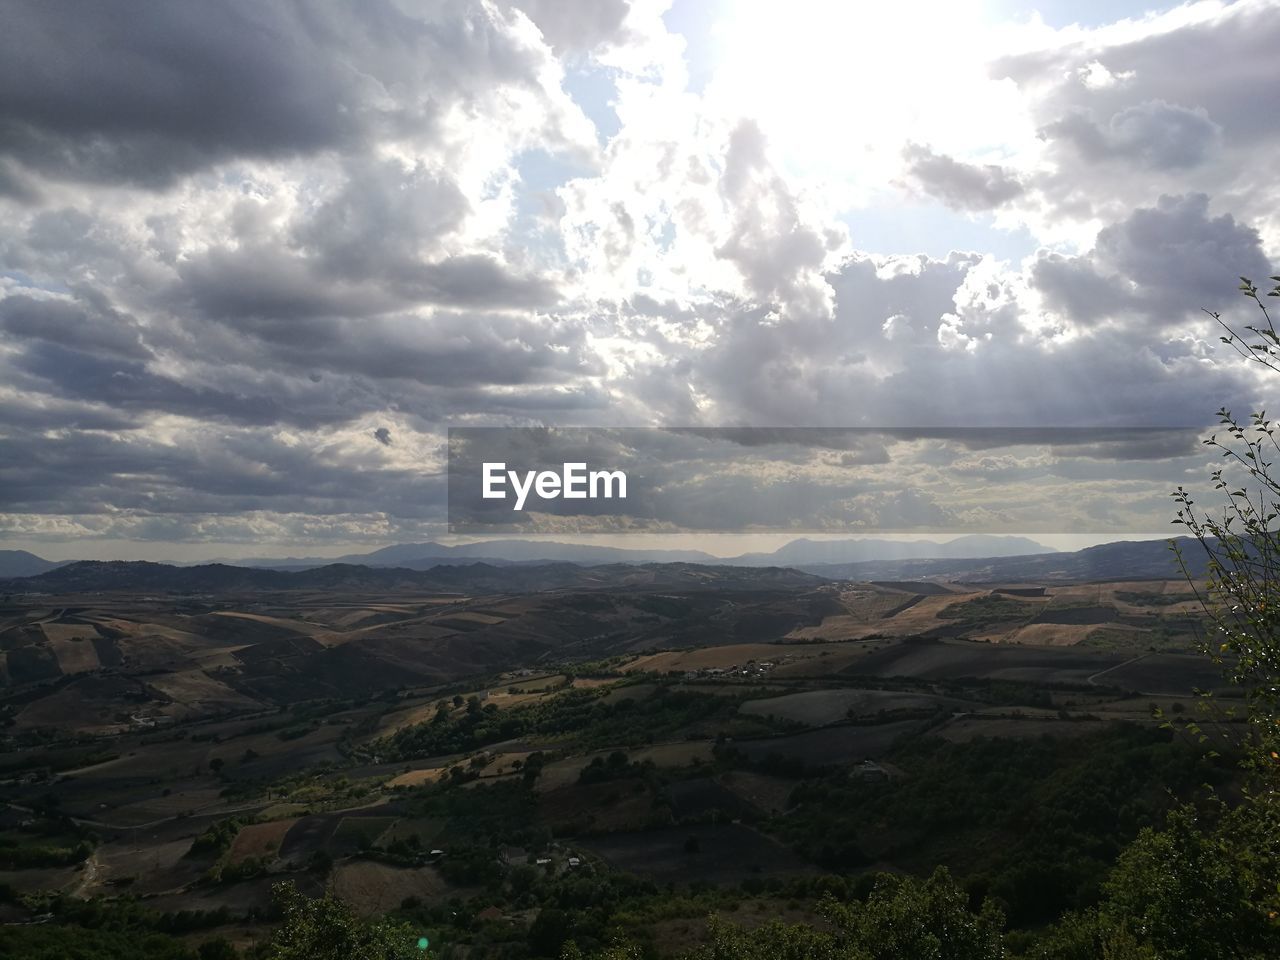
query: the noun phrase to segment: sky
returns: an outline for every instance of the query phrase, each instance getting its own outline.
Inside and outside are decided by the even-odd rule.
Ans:
[[[1265,408],[1276,382],[1223,347],[1207,308],[1238,324],[1253,321],[1236,287],[1241,274],[1263,282],[1279,262],[1280,4],[1273,0],[1151,5],[1129,2],[714,0],[363,0],[359,3],[211,0],[195,5],[0,1],[0,545],[50,556],[173,559],[343,552],[441,536],[445,529],[445,433],[450,426],[853,427],[1210,427],[1216,410]],[[1204,475],[1209,461],[1182,449],[1165,453],[1021,448],[981,457],[961,444],[934,452],[978,486],[998,476],[1030,504],[1052,489],[1078,491],[1115,532],[1165,532],[1169,484]],[[850,481],[908,485],[922,466],[918,450],[898,473],[868,462],[810,497],[847,498]],[[751,498],[779,493],[777,474],[734,474]],[[912,494],[947,499],[936,483]]]

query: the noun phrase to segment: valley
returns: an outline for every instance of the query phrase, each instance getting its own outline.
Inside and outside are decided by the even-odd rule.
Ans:
[[[944,861],[970,884],[1001,896],[1017,924],[1040,923],[1064,902],[1085,904],[1108,864],[1096,843],[1119,843],[1159,816],[1171,797],[1143,791],[1148,778],[1191,796],[1202,782],[1231,782],[1231,770],[1165,729],[1164,718],[1195,711],[1198,691],[1223,687],[1216,669],[1195,650],[1202,622],[1185,581],[1074,583],[831,580],[790,570],[681,564],[525,567],[499,575],[484,564],[419,571],[330,568],[286,574],[225,568],[74,564],[8,584],[0,616],[0,800],[0,910],[8,923],[133,903],[153,929],[198,943],[217,938],[246,950],[271,931],[270,886],[289,878],[305,893],[331,892],[367,915],[394,912],[482,956],[501,956],[511,936],[529,937],[557,902],[588,941],[588,911],[571,905],[584,876],[641,916],[656,910],[694,917],[728,901],[772,912],[820,883],[854,884],[880,870],[920,871]],[[1072,894],[1030,896],[1014,879],[1016,853],[974,855],[978,833],[1013,831],[1034,812],[1009,803],[1010,784],[989,782],[991,763],[1044,793],[1044,810],[1069,807],[1059,778],[1099,776],[1100,755],[1128,755],[1133,769],[1105,773],[1139,795],[1127,822],[1089,822],[1095,839],[1071,855]],[[947,817],[922,801],[940,786],[940,777],[994,817]],[[660,938],[661,925],[634,920],[634,932]],[[1048,878],[1065,869],[1039,850]]]

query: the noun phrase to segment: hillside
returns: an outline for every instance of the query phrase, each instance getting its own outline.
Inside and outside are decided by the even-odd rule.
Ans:
[[[1070,582],[1180,578],[1184,575],[1167,540],[1123,541],[1098,545],[1077,551],[975,559],[924,559],[827,564],[800,564],[797,568],[813,574],[834,579],[870,580],[891,579],[943,579],[975,583],[993,583],[1023,581]],[[1198,578],[1206,574],[1206,565],[1202,548],[1190,538],[1177,538],[1191,575]]]
[[[0,592],[17,593],[149,592],[160,593],[206,593],[326,590],[393,590],[477,593],[525,592],[570,588],[626,588],[634,586],[679,586],[697,589],[814,586],[822,581],[819,576],[782,568],[746,568],[692,564],[613,565],[586,567],[566,563],[499,567],[484,563],[434,566],[426,570],[342,564],[290,571],[212,564],[184,567],[141,561],[80,561],[37,575],[0,581]]]

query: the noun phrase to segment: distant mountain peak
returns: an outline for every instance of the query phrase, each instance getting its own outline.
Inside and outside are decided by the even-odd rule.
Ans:
[[[33,576],[64,565],[63,563],[46,560],[25,550],[0,550],[0,578]]]

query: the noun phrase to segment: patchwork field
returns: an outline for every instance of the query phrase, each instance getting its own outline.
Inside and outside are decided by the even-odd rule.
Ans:
[[[853,725],[829,727],[792,735],[765,739],[734,741],[734,748],[754,760],[765,760],[772,757],[815,765],[838,763],[846,764],[882,757],[900,739],[917,733],[922,729],[918,720],[905,720],[868,726]]]
[[[260,858],[273,856],[279,851],[281,843],[298,818],[285,818],[264,823],[251,824],[242,828],[237,834],[227,854],[228,863],[239,863],[249,858]]]
[[[622,834],[586,837],[579,843],[615,867],[663,882],[678,880],[686,883],[691,881],[724,882],[736,877],[791,875],[815,872],[813,867],[797,857],[785,847],[751,828],[739,825],[726,824],[647,831],[642,834]],[[688,850],[690,836],[696,837],[696,850]]]
[[[371,916],[383,914],[397,907],[407,898],[414,897],[424,901],[430,901],[444,893],[449,888],[430,867],[411,869],[369,861],[356,861],[339,865],[330,879],[329,891],[350,904],[361,916]]]
[[[761,716],[773,716],[815,726],[821,726],[852,717],[872,716],[881,712],[942,708],[959,709],[968,706],[964,701],[906,692],[870,690],[832,689],[828,690],[814,690],[765,699],[747,701],[740,709],[743,713]]]

